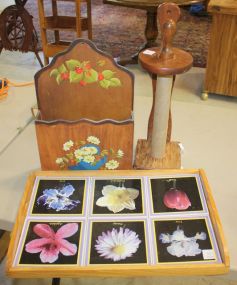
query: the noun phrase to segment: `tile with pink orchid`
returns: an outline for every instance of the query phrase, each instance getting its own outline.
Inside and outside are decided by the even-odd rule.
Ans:
[[[54,265],[77,264],[80,255],[82,224],[81,222],[65,221],[61,222],[55,221],[39,221],[35,220],[33,221],[29,221],[25,227],[25,231],[23,231],[21,239],[21,246],[19,253],[17,257],[17,261],[18,265]]]

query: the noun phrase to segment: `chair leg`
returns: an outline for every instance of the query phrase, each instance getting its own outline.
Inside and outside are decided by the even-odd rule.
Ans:
[[[47,36],[45,26],[45,21],[44,4],[44,0],[38,0],[38,9],[39,13],[40,29],[41,35],[42,47],[44,55],[44,62],[46,66],[49,62],[47,55],[46,57],[47,40]]]
[[[57,21],[58,13],[57,5],[57,1],[53,0],[52,1],[52,12],[54,20]],[[60,39],[59,36],[59,31],[57,30],[54,31],[55,43],[58,44],[59,44]]]
[[[75,0],[76,8],[76,31],[77,37],[81,37],[81,29],[82,31],[81,22],[81,4],[80,2],[82,1],[78,0]]]
[[[88,37],[91,41],[92,39],[92,20],[91,5],[91,0],[87,0],[87,23],[88,33]]]

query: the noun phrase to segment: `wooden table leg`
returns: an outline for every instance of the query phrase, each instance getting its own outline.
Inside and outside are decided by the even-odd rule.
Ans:
[[[53,278],[52,281],[52,285],[60,285],[60,278]]]
[[[157,17],[157,7],[155,7],[155,9],[151,11],[148,10],[147,13],[147,19],[145,31],[146,42],[143,48],[143,49],[157,46],[157,42],[156,42],[158,35]]]
[[[116,59],[117,63],[123,66],[127,65],[128,64],[137,64],[138,62],[138,57],[139,53],[145,49],[152,47],[157,46],[157,42],[156,42],[158,35],[157,16],[157,7],[153,7],[152,10],[148,10],[147,13],[146,25],[144,33],[145,33],[146,43],[143,44],[139,49],[139,51],[130,57],[121,58],[119,57]]]

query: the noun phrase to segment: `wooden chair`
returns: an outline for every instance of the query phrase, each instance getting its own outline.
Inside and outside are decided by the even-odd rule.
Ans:
[[[57,53],[65,50],[69,46],[70,42],[61,40],[60,37],[60,31],[72,31],[76,33],[76,37],[81,37],[83,31],[88,31],[88,38],[92,40],[92,28],[91,5],[91,0],[51,0],[52,8],[52,16],[46,16],[45,11],[45,0],[38,0],[38,8],[39,14],[40,26],[42,45],[44,56],[44,61],[46,66],[49,62],[49,57],[53,56]],[[58,14],[58,9],[57,2],[75,2],[75,16],[63,16]],[[86,3],[87,11],[87,15],[84,17],[81,16],[81,5],[84,1]],[[47,31],[50,30],[54,32],[54,42],[48,42]]]
[[[133,105],[134,79],[132,74],[126,69],[116,64],[112,57],[103,53],[97,49],[91,41],[83,39],[77,39],[66,51],[55,56],[48,66],[37,72],[35,76],[36,94],[40,113],[35,122],[37,138],[42,169],[51,170],[68,169],[72,170],[121,169],[132,169],[133,137],[134,124],[133,117]],[[92,153],[83,160],[83,154],[78,158],[78,154],[88,146],[93,149],[94,153]]]

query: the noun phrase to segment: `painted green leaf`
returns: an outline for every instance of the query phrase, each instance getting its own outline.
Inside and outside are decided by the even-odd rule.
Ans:
[[[66,61],[66,66],[67,64],[68,69],[72,71],[75,70],[76,67],[82,67],[82,63],[80,61],[71,59],[71,60]]]
[[[89,61],[83,61],[82,63],[82,67],[84,67],[91,62]]]
[[[70,161],[65,157],[61,158],[63,159],[64,163],[68,163]]]
[[[57,77],[59,73],[60,72],[56,69],[53,69],[50,73],[50,77],[54,76]]]
[[[68,159],[73,159],[73,154],[72,153],[68,153],[67,155],[66,153],[66,157],[70,158]]]
[[[103,67],[105,64],[105,60],[99,60],[97,63],[97,65]]]
[[[104,70],[102,73],[105,79],[111,79],[115,73],[116,72],[114,72],[110,70]]]
[[[91,68],[92,69],[87,70],[89,71],[84,72],[84,78],[83,78],[86,83],[92,83],[97,81],[98,79],[98,75],[97,71]]]
[[[83,76],[83,73],[79,74],[74,71],[70,71],[69,77],[70,83],[75,83],[80,82]]]
[[[102,79],[104,80],[99,81],[100,86],[106,89],[108,89],[108,88],[110,85],[110,81],[106,79]]]
[[[121,81],[117,78],[111,78],[110,81],[110,86],[113,87],[121,86]]]
[[[60,73],[64,73],[67,72],[67,69],[65,65],[63,63],[58,69],[59,74]]]
[[[56,80],[58,84],[59,85],[62,81],[61,74],[58,74],[56,78]]]

